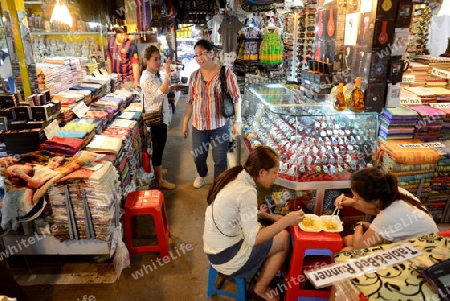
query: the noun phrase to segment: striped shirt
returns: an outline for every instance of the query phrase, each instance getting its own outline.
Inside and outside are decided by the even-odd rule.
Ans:
[[[213,130],[224,126],[228,120],[228,118],[223,117],[220,111],[220,94],[222,90],[220,80],[220,69],[209,81],[205,81],[202,76],[200,70],[196,70],[191,75],[189,82],[189,90],[187,103],[193,105],[192,124],[197,130]],[[226,80],[228,87],[228,91],[233,98],[235,103],[240,103],[240,99],[241,97],[236,76],[232,70],[226,70]]]
[[[108,41],[108,46],[106,50],[106,56],[111,59],[111,64],[112,68],[111,73],[121,74],[124,82],[129,82],[134,81],[134,77],[132,67],[133,64],[138,64],[138,53],[137,46],[131,40],[127,40],[127,41],[119,45],[116,41],[115,36]]]

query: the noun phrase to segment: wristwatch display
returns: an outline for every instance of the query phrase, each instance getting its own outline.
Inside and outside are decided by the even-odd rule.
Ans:
[[[259,145],[269,146],[277,150],[281,157],[279,177],[292,181],[322,181],[349,180],[352,172],[366,167],[372,161],[372,151],[376,145],[378,122],[377,113],[371,112],[353,113],[336,111],[330,103],[308,104],[296,104],[293,92],[279,85],[277,95],[274,91],[278,88],[272,85],[270,88],[271,94],[263,94],[270,90],[266,87],[254,87],[244,94],[243,105],[243,114],[245,143],[250,150]],[[288,105],[288,99],[293,101]]]

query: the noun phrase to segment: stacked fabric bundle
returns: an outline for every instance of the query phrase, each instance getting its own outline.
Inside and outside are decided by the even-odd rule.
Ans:
[[[437,108],[446,114],[443,119],[442,127],[441,128],[439,140],[450,140],[450,108],[446,107],[439,107]],[[441,104],[434,104],[437,105],[443,105]]]
[[[84,140],[79,138],[74,138],[54,136],[50,139],[45,141],[40,145],[40,149],[48,151],[53,152],[60,155],[67,155],[71,156],[75,155],[79,151],[80,151],[84,143]]]
[[[436,100],[438,103],[441,102],[450,102],[450,90],[446,88],[440,87],[435,87],[429,89],[436,95]]]
[[[83,83],[78,85],[70,87],[70,90],[87,90],[91,91],[91,94],[92,102],[98,101],[99,97],[102,97],[102,89],[101,85],[96,83],[92,83],[86,84],[87,83]]]
[[[431,103],[436,102],[436,96],[432,90],[430,89],[432,88],[422,87],[405,87],[405,89],[414,94],[415,94],[415,96],[421,99],[421,103]]]
[[[450,160],[450,141],[440,141],[436,143],[431,143],[431,148],[437,152],[440,156],[440,159],[437,164],[435,175],[432,179],[430,188],[431,188],[427,206],[429,210],[436,222],[450,222],[450,212],[447,214],[450,209]]]
[[[106,126],[106,121],[105,119],[101,119],[89,118],[83,117],[85,118],[81,118],[73,120],[73,122],[78,123],[93,125],[94,125],[95,129],[95,133],[100,134]]]
[[[63,125],[67,123],[73,119],[75,115],[74,114],[72,110],[77,104],[79,102],[84,101],[85,97],[82,93],[75,93],[71,90],[67,90],[67,91],[60,92],[54,95],[53,96],[52,101],[58,101],[62,104],[61,105],[60,124]]]
[[[418,116],[418,113],[406,107],[400,106],[396,108],[383,108],[383,109],[380,115],[380,127],[379,138],[383,140],[398,139],[409,139],[413,138],[413,135]]]
[[[384,141],[380,140],[377,151],[377,161],[382,171],[393,173],[397,178],[400,186],[418,196],[422,201],[426,201],[426,199],[431,190],[430,185],[431,180],[435,175],[435,171],[437,163],[440,159],[440,155],[432,149],[424,146],[420,140],[416,139],[408,140],[388,140]]]
[[[37,63],[36,66],[38,77],[39,85],[41,93],[48,89],[52,95],[62,91],[67,90],[72,86],[71,82],[73,82],[70,78],[71,70],[69,65],[58,65],[46,63]]]
[[[443,120],[446,114],[440,110],[429,106],[423,105],[419,105],[417,106],[411,106],[410,108],[418,113],[419,117],[417,122],[415,131],[414,138],[420,139],[425,142],[438,140],[440,135],[441,128],[443,123]]]
[[[95,135],[92,141],[86,146],[86,150],[100,154],[105,155],[103,159],[111,162],[115,162],[118,156],[122,151],[122,139],[120,138],[101,135]]]
[[[50,188],[49,193],[49,199],[53,214],[53,224],[55,225],[53,234],[61,241],[71,238],[69,220],[74,219],[73,231],[76,239],[93,238],[109,241],[112,227],[115,222],[116,212],[118,201],[117,196],[122,195],[115,187],[115,183],[118,178],[114,168],[110,162],[103,161],[96,165],[95,171],[91,169],[81,169],[70,174],[61,179],[57,184]],[[93,229],[93,233],[89,232]]]
[[[84,142],[82,146],[83,147],[89,143],[95,135],[95,131],[96,125],[92,124],[76,122],[70,121],[72,122],[67,123],[59,132],[57,132],[56,136],[61,137],[79,138],[84,140]]]
[[[105,86],[105,94],[107,94],[111,92],[111,78],[108,76],[104,76],[100,77],[92,76],[88,75],[90,76],[87,76],[85,82],[99,83],[100,84]]]

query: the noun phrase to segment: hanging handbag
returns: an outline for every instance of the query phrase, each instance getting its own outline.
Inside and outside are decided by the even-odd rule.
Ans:
[[[225,66],[222,66],[220,72],[220,78],[222,90],[221,96],[220,103],[221,114],[225,117],[227,118],[233,116],[234,116],[234,105],[233,98],[229,93],[226,80],[225,71]]]
[[[163,124],[163,105],[161,102],[161,108],[160,106],[159,110],[147,113],[143,113],[143,118],[145,123],[147,127],[159,126],[159,125]],[[143,111],[145,111],[144,102],[144,94],[142,94],[142,97]]]

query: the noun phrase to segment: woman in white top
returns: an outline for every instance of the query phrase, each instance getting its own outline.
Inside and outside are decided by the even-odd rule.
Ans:
[[[265,300],[273,301],[279,298],[269,293],[269,284],[284,262],[290,248],[290,237],[286,227],[296,225],[302,220],[304,215],[302,211],[294,211],[285,216],[271,215],[257,211],[257,185],[269,188],[274,182],[277,177],[279,165],[279,158],[277,153],[269,147],[261,146],[254,149],[250,154],[244,165],[239,165],[225,171],[214,181],[207,198],[208,206],[206,211],[203,237],[204,243],[204,249],[212,266],[222,274],[247,278],[251,278],[261,266],[261,274],[254,288],[254,293]],[[260,228],[257,217],[273,220],[273,224],[264,228]]]
[[[355,172],[352,176],[351,181],[351,189],[353,194],[353,198],[349,198],[342,195],[336,199],[335,205],[341,208],[344,206],[351,206],[365,214],[376,215],[371,223],[365,222],[361,222],[356,225],[354,234],[344,237],[345,250],[365,248],[382,244],[386,242],[397,242],[430,233],[434,233],[438,232],[437,226],[425,206],[414,196],[404,189],[398,187],[398,182],[395,176],[390,173],[384,173],[376,168],[372,167]]]
[[[167,125],[170,120],[170,112],[168,102],[167,95],[172,89],[170,85],[170,58],[167,59],[164,66],[166,73],[163,81],[159,76],[159,72],[161,65],[161,57],[159,49],[153,45],[145,48],[143,55],[144,69],[140,79],[140,84],[143,94],[144,112],[149,113],[163,109],[163,124],[151,127],[152,157],[152,164],[154,168],[155,178],[155,187],[161,189],[174,189],[175,185],[163,179],[162,158],[164,149],[167,139]]]

